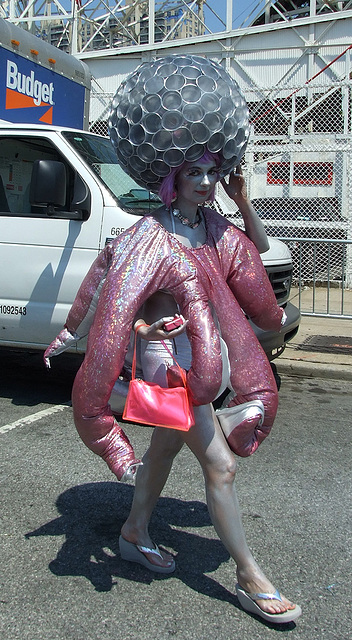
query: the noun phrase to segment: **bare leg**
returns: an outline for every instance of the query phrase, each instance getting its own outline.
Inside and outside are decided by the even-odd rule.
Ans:
[[[260,569],[247,545],[234,483],[236,468],[236,462],[227,444],[211,406],[205,405],[195,408],[196,426],[183,436],[186,443],[194,453],[201,464],[205,480],[208,509],[214,526],[221,540],[237,564],[237,578],[240,585],[247,591],[251,593],[275,593],[275,588]],[[292,609],[296,606],[283,597],[283,602],[277,601],[257,600],[258,605],[265,611],[269,613],[279,613],[288,609]]]
[[[122,537],[129,542],[152,549],[154,545],[149,535],[148,527],[152,512],[170,473],[174,458],[182,447],[184,442],[179,432],[171,429],[154,428],[150,446],[143,458],[143,466],[138,468],[134,495],[131,511],[121,530]],[[145,379],[152,381],[167,388],[166,365],[172,363],[171,357],[159,341],[146,342],[142,341],[140,358]],[[168,566],[173,563],[172,556],[161,551],[163,559],[154,554],[143,553],[151,563],[161,566]],[[164,310],[165,315],[170,315],[170,309]],[[170,304],[170,296],[166,296],[167,304]],[[168,341],[169,349],[173,348],[172,342]],[[147,313],[148,321],[152,320]]]
[[[237,564],[237,578],[240,585],[250,593],[263,592],[274,593],[275,588],[260,569],[247,545],[234,484],[236,465],[235,458],[229,449],[210,405],[195,408],[196,425],[186,434],[160,429],[154,430],[151,445],[143,460],[144,464],[138,471],[133,504],[130,514],[122,529],[122,534],[128,541],[151,547],[152,543],[147,530],[151,514],[169,474],[175,456],[181,448],[184,439],[201,464],[205,480],[208,509],[215,528],[221,540]],[[277,613],[294,608],[293,604],[282,596],[283,602],[275,601],[257,600],[258,605],[269,613]],[[149,556],[150,562],[167,566],[170,557],[164,554],[164,562],[156,556]]]
[[[183,446],[183,440],[179,433],[170,429],[154,428],[150,446],[143,458],[143,466],[139,467],[137,473],[135,491],[131,511],[127,520],[122,527],[121,534],[127,541],[153,549],[153,543],[149,535],[148,526],[154,508],[169,475],[174,458]],[[149,561],[156,565],[166,566],[171,563],[171,556],[162,552],[164,560],[155,555],[145,554]]]
[[[201,464],[205,480],[208,509],[215,528],[221,540],[237,564],[237,578],[240,585],[250,593],[274,593],[275,589],[259,567],[248,547],[244,532],[234,483],[236,468],[236,461],[227,444],[211,405],[194,407],[196,425],[187,433],[159,428],[154,430],[150,446],[143,459],[143,465],[137,472],[136,485],[131,512],[121,531],[122,536],[130,542],[152,548],[153,544],[149,536],[148,527],[152,512],[170,472],[173,461],[185,441]],[[143,360],[143,370],[147,379],[153,380],[162,373],[165,378],[165,366],[161,366],[160,345],[148,345]],[[277,601],[257,600],[258,605],[267,613],[278,613],[295,607],[284,597],[283,602]],[[173,559],[164,553],[162,559],[150,554],[145,554],[151,563],[167,567]],[[167,384],[162,380],[158,380],[159,384]]]

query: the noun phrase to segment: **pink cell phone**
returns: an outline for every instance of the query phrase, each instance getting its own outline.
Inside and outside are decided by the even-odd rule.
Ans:
[[[163,329],[166,331],[171,331],[181,326],[182,326],[183,322],[182,318],[178,317],[175,317],[174,319],[168,322],[167,322],[163,325]]]

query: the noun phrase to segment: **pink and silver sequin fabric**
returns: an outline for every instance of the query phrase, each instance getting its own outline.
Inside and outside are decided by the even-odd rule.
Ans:
[[[231,371],[231,384],[236,393],[233,403],[238,404],[255,399],[262,400],[265,410],[264,424],[243,445],[242,455],[250,455],[269,433],[277,411],[278,399],[276,383],[267,358],[246,318],[251,318],[257,326],[265,330],[280,330],[283,311],[278,305],[258,251],[246,235],[213,210],[204,209],[208,240],[201,248],[187,249],[151,216],[143,218],[105,248],[92,266],[81,286],[67,319],[66,326],[70,333],[83,336],[91,323],[85,359],[76,377],[72,395],[75,422],[79,435],[89,448],[104,458],[113,472],[120,478],[129,465],[137,463],[129,440],[122,442],[124,435],[108,404],[112,388],[122,369],[135,315],[145,300],[160,289],[169,291],[178,303],[181,312],[189,321],[187,331],[192,351],[192,365],[187,374],[187,383],[195,405],[210,403],[215,398],[221,382],[222,365],[219,335],[213,319],[211,305],[215,311],[223,338],[228,346]],[[55,340],[45,353],[46,359],[55,354]]]

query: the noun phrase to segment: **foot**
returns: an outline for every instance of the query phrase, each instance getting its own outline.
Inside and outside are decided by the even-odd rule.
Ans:
[[[162,549],[156,546],[154,542],[151,539],[148,533],[143,534],[139,532],[133,531],[124,526],[123,525],[121,532],[123,539],[137,546],[148,562],[150,564],[160,568],[169,569],[174,566],[175,562],[173,556],[169,554]],[[155,553],[156,548],[159,553]]]
[[[275,614],[285,613],[287,611],[294,611],[297,606],[280,593],[279,595],[279,599],[274,598],[272,599],[256,597],[253,598],[253,594],[258,597],[261,594],[276,594],[276,589],[272,584],[258,568],[253,569],[255,570],[245,570],[243,571],[237,570],[237,578],[239,586],[248,594],[251,594],[253,600],[264,613]]]

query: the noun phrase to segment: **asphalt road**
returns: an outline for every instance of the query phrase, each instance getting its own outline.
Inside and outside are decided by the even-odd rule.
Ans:
[[[177,553],[176,572],[170,577],[156,576],[147,570],[120,560],[117,541],[120,529],[129,509],[134,488],[117,483],[102,461],[84,447],[74,429],[70,406],[70,388],[78,360],[64,354],[53,361],[53,371],[46,373],[37,354],[1,351],[0,420],[1,482],[1,526],[0,635],[3,640],[166,640],[173,637],[185,640],[272,639],[282,633],[295,640],[346,640],[351,637],[351,541],[351,441],[352,383],[283,376],[280,394],[280,407],[274,430],[253,457],[239,460],[237,484],[248,541],[257,558],[279,589],[302,606],[303,614],[296,624],[273,626],[243,612],[234,594],[235,566],[213,531],[204,500],[204,487],[200,467],[186,448],[180,453],[151,523],[154,540]],[[126,429],[140,456],[148,445],[151,429],[130,425]]]

